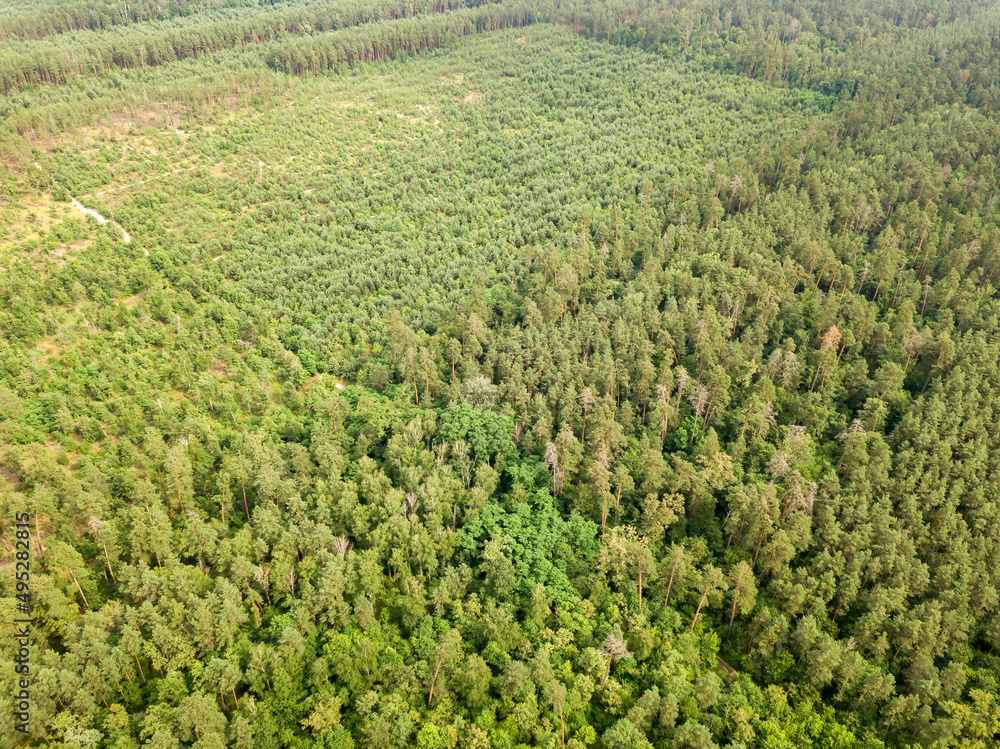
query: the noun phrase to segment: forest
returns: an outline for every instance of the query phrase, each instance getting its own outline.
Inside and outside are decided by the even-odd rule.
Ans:
[[[391,749],[994,749],[1000,746],[1000,330],[1000,9],[985,0],[789,0],[778,2],[667,0],[18,0],[0,8],[0,602],[0,749]],[[31,616],[27,650],[13,636]]]

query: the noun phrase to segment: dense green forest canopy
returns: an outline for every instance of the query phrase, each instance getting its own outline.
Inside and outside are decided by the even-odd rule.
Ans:
[[[23,743],[79,749],[624,748],[862,749],[1000,746],[1000,217],[999,12],[987,2],[583,0],[255,1],[34,0],[0,8],[0,608],[9,623],[28,600],[34,620],[28,733],[16,732],[13,701],[0,701],[0,748]],[[15,694],[15,639],[1,639],[0,682]],[[14,580],[17,540],[31,543],[29,593]]]

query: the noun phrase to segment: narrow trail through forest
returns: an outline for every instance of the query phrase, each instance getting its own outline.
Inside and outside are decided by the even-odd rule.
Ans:
[[[128,189],[185,171],[190,171],[205,166],[201,164],[196,164],[191,166],[182,168],[176,168],[166,172],[156,175],[145,180],[139,180],[135,182],[115,187],[110,187],[105,190],[96,191],[93,196],[99,196]],[[217,163],[209,166],[208,168],[213,168],[225,162],[221,161]],[[188,157],[177,164],[181,163],[195,157]],[[90,193],[81,197],[91,197]]]
[[[104,217],[96,211],[86,207],[75,198],[71,196],[72,204],[79,210],[94,217],[100,224],[112,223],[123,232],[124,243],[131,243],[131,238],[128,232],[119,224]],[[150,254],[146,250],[146,255]]]
[[[128,189],[176,174],[201,168],[213,169],[225,163],[225,159],[212,165],[196,164],[182,168],[175,168],[144,180],[108,188],[91,194],[85,194],[80,197],[86,198],[99,196]],[[75,196],[70,196],[73,206],[77,209],[93,217],[101,224],[110,223],[122,231],[124,242],[127,244],[131,243],[131,236],[123,226],[116,221],[105,217],[95,210],[84,206]],[[273,167],[258,159],[259,178],[262,179],[264,168],[272,171]],[[190,156],[175,163],[175,166],[196,157]],[[35,161],[34,164],[40,171],[44,171],[43,167]],[[211,258],[214,263],[220,260],[223,255]],[[54,177],[50,177],[54,186],[59,184]],[[146,256],[150,254],[148,249],[143,248]],[[183,134],[183,131],[174,129],[177,134]],[[306,193],[311,193],[313,189],[307,189]]]
[[[173,169],[153,176],[147,179],[112,187],[97,191],[92,195],[88,193],[80,197],[86,198],[99,196],[114,192],[118,192],[186,171],[190,171],[201,168],[214,169],[226,163],[224,159],[212,164],[196,164],[186,167]],[[263,169],[274,170],[272,166],[257,159],[257,163],[259,170],[259,178],[262,179]],[[175,167],[197,156],[192,155],[174,163]],[[289,162],[296,157],[289,157]],[[253,159],[248,159],[248,162],[253,163]],[[311,192],[311,188],[305,192]]]
[[[117,222],[112,219],[108,219],[93,209],[88,208],[81,203],[76,197],[70,195],[73,206],[80,211],[93,217],[101,224],[105,224],[110,223],[122,231],[124,243],[131,244],[131,237],[127,230]],[[34,165],[41,171],[45,170],[36,162]],[[53,178],[51,178],[54,185],[58,185],[58,182]],[[144,249],[145,255],[149,255],[148,249]]]

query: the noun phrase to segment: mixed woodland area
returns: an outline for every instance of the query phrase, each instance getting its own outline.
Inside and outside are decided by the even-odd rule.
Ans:
[[[28,735],[15,732],[12,700],[0,700],[0,749],[21,744],[80,749],[361,749],[365,748],[782,749],[994,748],[1000,746],[1000,191],[1000,9],[985,0],[499,0],[20,0],[0,8],[0,605],[5,626],[18,616],[15,517],[30,514],[31,717]],[[15,638],[0,638],[1,691],[15,693]]]

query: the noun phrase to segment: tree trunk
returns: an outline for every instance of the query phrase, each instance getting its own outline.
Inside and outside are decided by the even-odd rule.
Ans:
[[[693,633],[694,628],[697,621],[700,615],[701,609],[707,597],[709,591],[706,589],[703,594],[700,600],[693,619],[690,631]]]
[[[607,679],[608,679],[613,662],[609,655],[609,660],[607,668],[604,676],[602,680],[601,686],[599,691],[603,694],[603,691],[605,687]]]
[[[102,544],[106,557],[108,568],[115,583],[117,582],[112,568],[106,544],[102,538]]]
[[[676,570],[676,563],[671,569],[671,573],[668,582],[668,587],[665,598],[664,606],[668,606],[669,599]]]
[[[89,603],[87,600],[83,590],[78,581],[72,569],[70,567],[69,572],[80,593],[83,600],[88,609],[90,608]]]
[[[435,669],[430,687],[428,702],[428,709],[431,707],[436,679],[438,675],[444,659],[443,657],[439,657],[438,662]]]
[[[751,567],[755,569],[757,559],[759,554],[765,533],[766,532],[762,531],[757,545]]]
[[[638,608],[641,612],[643,603],[642,588],[642,565],[641,560],[638,563]]]
[[[40,530],[38,516],[37,507],[34,516],[34,522],[36,533],[36,538],[38,542],[38,550],[35,554],[40,554],[45,551],[40,534]]]

